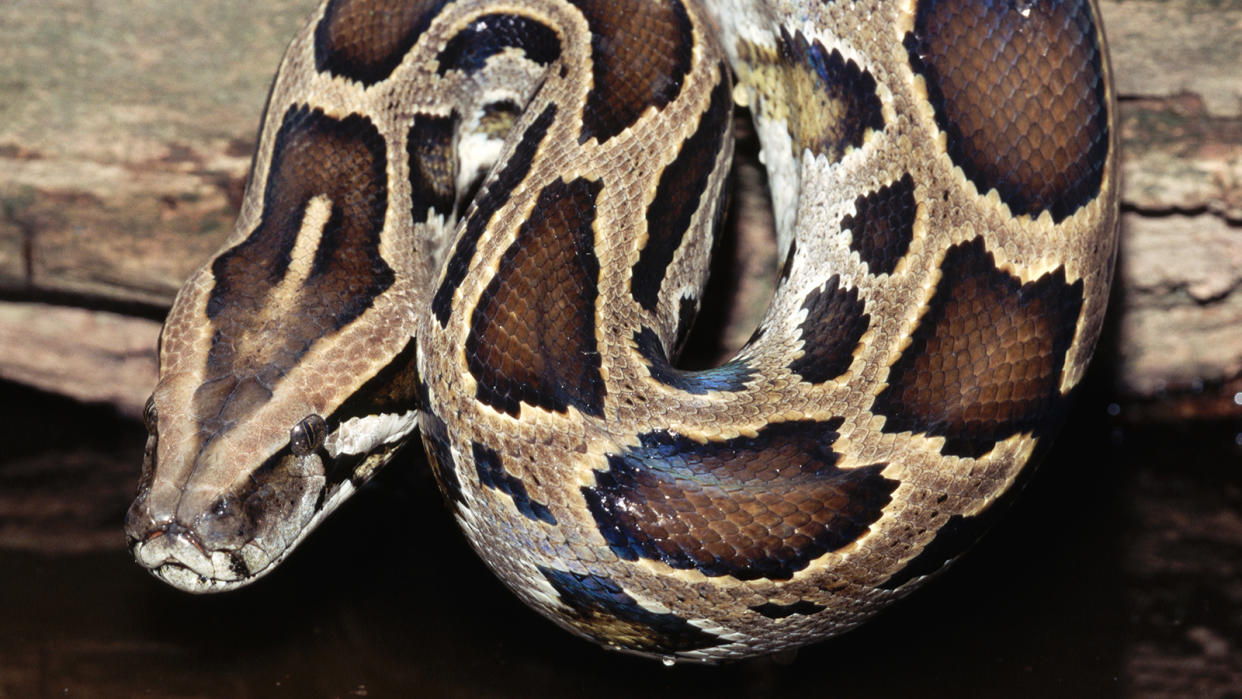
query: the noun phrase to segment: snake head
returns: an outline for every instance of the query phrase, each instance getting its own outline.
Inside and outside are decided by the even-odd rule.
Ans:
[[[353,491],[351,480],[331,477],[337,462],[327,448],[328,426],[323,417],[311,411],[278,434],[283,421],[273,417],[267,429],[241,431],[227,427],[214,430],[194,429],[186,415],[169,409],[162,415],[159,405],[178,389],[178,377],[171,377],[159,386],[144,411],[149,433],[137,496],[126,517],[126,533],[129,546],[139,563],[172,586],[191,592],[221,591],[244,584],[271,570],[329,509]]]
[[[140,565],[172,586],[191,592],[215,592],[243,586],[273,569],[322,519],[343,502],[413,434],[416,419],[416,346],[409,327],[395,311],[397,305],[377,296],[345,321],[318,312],[333,296],[352,293],[351,287],[307,290],[300,277],[264,294],[240,288],[250,274],[265,274],[248,259],[238,261],[237,247],[227,249],[199,271],[175,302],[160,339],[160,379],[144,412],[149,433],[138,491],[125,521],[128,546]],[[311,275],[311,263],[299,263],[296,256],[287,274]]]

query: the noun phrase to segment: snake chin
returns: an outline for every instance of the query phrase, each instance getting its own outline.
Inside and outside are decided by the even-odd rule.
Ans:
[[[193,593],[223,592],[249,584],[272,570],[329,514],[355,491],[355,484],[349,480],[328,484],[318,456],[290,458],[298,463],[280,465],[222,493],[205,491],[201,488],[175,489],[143,486],[126,516],[126,536],[130,550],[136,561],[154,576],[179,589]]]

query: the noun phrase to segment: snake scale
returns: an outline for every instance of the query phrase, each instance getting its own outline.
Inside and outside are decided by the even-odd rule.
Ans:
[[[327,0],[290,45],[271,90],[246,196],[232,237],[181,289],[160,336],[161,375],[145,413],[150,436],[137,497],[127,516],[127,541],[139,563],[173,586],[200,593],[242,586],[266,573],[415,434],[420,434],[447,505],[478,554],[518,597],[563,627],[611,648],[668,659],[712,661],[776,652],[850,630],[958,557],[1034,454],[1049,442],[1086,367],[1102,323],[1116,251],[1116,134],[1109,63],[1093,0]],[[701,300],[732,156],[734,103],[750,109],[775,207],[780,278],[765,317],[737,356],[712,369],[688,370],[674,363]]]

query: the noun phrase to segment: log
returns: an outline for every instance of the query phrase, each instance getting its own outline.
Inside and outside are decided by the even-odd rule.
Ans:
[[[0,303],[17,304],[0,313],[5,349],[0,355],[0,376],[89,400],[110,400],[132,415],[150,389],[151,370],[114,373],[117,348],[147,341],[182,281],[226,236],[241,199],[265,92],[285,44],[315,1],[185,3],[146,1],[89,4],[83,0],[11,0],[0,7],[0,136]],[[1242,306],[1242,79],[1242,3],[1201,0],[1107,0],[1100,5],[1110,40],[1120,102],[1123,184],[1122,246],[1113,319],[1098,362],[1108,365],[1120,400],[1175,407],[1148,415],[1242,414]],[[126,339],[82,337],[86,327],[133,333]],[[114,375],[112,390],[103,391],[81,377]],[[83,312],[111,314],[89,322],[80,319]]]

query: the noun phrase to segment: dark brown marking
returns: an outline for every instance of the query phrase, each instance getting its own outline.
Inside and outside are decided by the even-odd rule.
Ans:
[[[685,8],[679,0],[665,0],[637,3],[618,3],[611,0],[570,0],[585,16],[591,31],[593,86],[587,97],[579,141],[583,143],[595,137],[602,143],[629,127],[649,107],[662,108],[677,97],[690,67],[694,45],[693,28]]]
[[[581,490],[601,532],[615,554],[624,560],[654,559],[678,569],[695,568],[707,576],[731,575],[739,579],[787,579],[825,553],[839,549],[859,539],[880,516],[898,482],[882,477],[883,463],[848,469],[837,468],[838,455],[832,450],[842,418],[821,422],[801,421],[769,424],[756,435],[703,444],[665,430],[639,435],[640,446],[608,457],[609,471],[595,473],[595,485]]]
[[[789,369],[811,383],[820,383],[838,377],[848,369],[853,359],[853,353],[860,339],[869,327],[870,315],[864,312],[866,306],[858,297],[858,290],[841,288],[838,274],[832,276],[821,289],[815,289],[806,295],[802,308],[807,311],[807,317],[799,327],[803,346],[803,354],[789,364]]]
[[[721,65],[719,79],[695,132],[685,140],[673,162],[662,172],[654,198],[646,213],[648,238],[632,270],[631,291],[634,298],[646,310],[655,311],[660,289],[668,268],[708,190],[710,177],[715,168],[723,142],[732,124],[731,84],[726,69]]]
[[[531,18],[513,14],[488,14],[473,20],[466,28],[450,39],[437,57],[437,73],[441,76],[454,69],[473,74],[483,67],[489,58],[509,48],[520,49],[528,59],[540,65],[547,66],[560,57],[561,45],[558,34],[551,28]]]
[[[446,424],[439,417],[427,410],[420,412],[420,431],[431,469],[443,496],[448,503],[457,507],[467,507],[456,471],[456,462],[452,455]],[[428,398],[423,394],[422,405],[429,406]]]
[[[883,430],[890,433],[907,431],[945,437],[944,454],[977,457],[990,451],[995,443],[1019,432],[1042,430],[1063,404],[1059,389],[1062,368],[1083,303],[1083,281],[1067,284],[1063,267],[1026,284],[995,267],[993,256],[979,239],[950,248],[942,264],[942,277],[907,349],[893,366],[885,389],[877,396],[872,410],[887,417]]]
[[[386,147],[376,127],[363,116],[354,115],[338,120],[304,107],[289,109],[277,134],[259,224],[245,240],[218,256],[211,265],[215,283],[205,308],[215,331],[208,356],[204,383],[195,395],[195,411],[206,434],[228,428],[270,398],[276,384],[316,342],[344,327],[372,306],[373,301],[394,282],[394,273],[379,254],[379,239],[387,208]],[[286,280],[292,255],[309,203],[317,196],[325,197],[331,207],[305,278]]]
[[[799,31],[791,35],[782,27],[775,52],[743,40],[739,42],[738,51],[756,74],[750,80],[761,94],[759,107],[767,117],[785,122],[791,138],[794,156],[800,156],[805,148],[834,162],[840,160],[848,150],[862,145],[868,131],[881,131],[884,127],[882,108],[874,75],[834,49],[829,51],[818,41],[810,42]],[[789,105],[808,105],[790,112]]]
[[[432,209],[446,217],[452,214],[455,200],[458,165],[455,149],[455,137],[459,119],[455,112],[449,116],[443,117],[415,113],[408,133],[407,153],[410,170],[409,177],[411,185],[411,215],[414,223],[425,223]]]
[[[595,304],[600,266],[594,252],[595,200],[603,184],[579,178],[567,183],[560,179],[545,187],[514,241],[502,256],[497,273],[483,292],[472,315],[472,329],[466,340],[467,364],[477,383],[477,398],[496,409],[517,417],[521,403],[561,413],[571,406],[589,415],[602,416],[605,391],[595,333]]]
[[[479,242],[492,218],[508,200],[511,192],[526,176],[532,164],[533,157],[554,119],[557,110],[555,104],[548,104],[537,119],[527,127],[514,151],[513,156],[488,184],[468,213],[464,229],[446,266],[444,278],[432,300],[432,310],[441,326],[445,328],[452,310],[452,297],[464,279]]]
[[[924,77],[939,128],[946,133],[949,155],[983,195],[993,188],[1014,214],[1037,216],[1046,209],[1058,223],[1099,194],[1110,141],[1102,59],[1089,0],[1041,0],[1027,1],[922,0],[918,5],[914,31],[904,39],[913,68]]]
[[[855,202],[855,214],[844,216],[841,222],[841,229],[851,231],[851,249],[859,253],[861,260],[866,263],[871,274],[890,274],[907,251],[911,242],[917,207],[914,197],[914,182],[910,175],[906,174],[898,180],[864,196],[859,196]]]
[[[317,69],[369,85],[385,80],[400,63],[435,17],[450,0],[413,0],[397,3],[378,0],[331,0],[315,30],[315,60]]]
[[[482,486],[495,489],[510,496],[516,509],[526,517],[552,525],[556,525],[557,521],[546,505],[531,499],[522,480],[509,473],[505,468],[500,454],[480,443],[472,442],[472,455],[475,463],[477,475]]]
[[[679,356],[684,348],[692,330],[698,311],[698,301],[694,298],[683,296],[679,299],[678,312],[678,322],[674,337],[675,337],[673,350],[666,358],[672,360]]]
[[[539,567],[540,571],[557,592],[561,600],[573,612],[565,618],[576,630],[605,644],[619,644],[625,648],[640,651],[665,653],[691,651],[721,645],[726,641],[702,630],[672,613],[656,613],[647,610],[613,581],[605,577]]]

